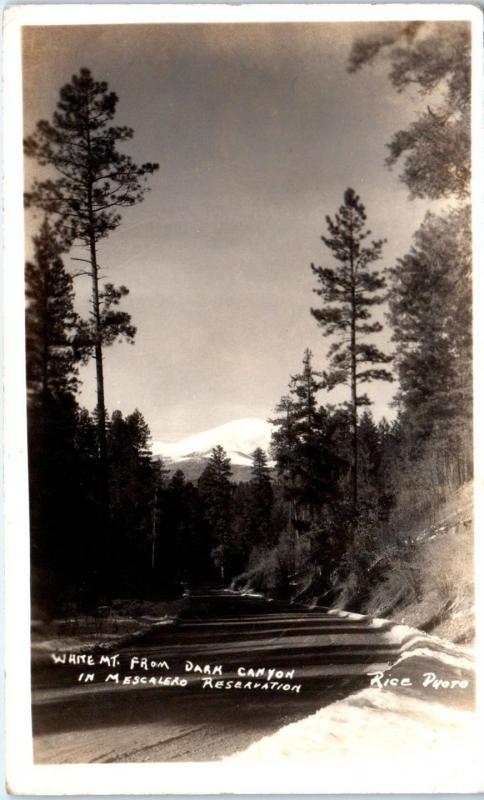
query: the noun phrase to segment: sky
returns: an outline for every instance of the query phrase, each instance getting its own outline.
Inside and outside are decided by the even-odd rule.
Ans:
[[[423,100],[416,95],[395,92],[387,77],[388,65],[380,61],[351,76],[346,69],[353,39],[375,27],[374,23],[199,24],[32,27],[24,29],[24,127],[28,135],[40,118],[52,118],[60,88],[82,67],[88,67],[96,80],[106,80],[119,97],[116,123],[132,126],[135,135],[125,150],[138,162],[157,161],[161,167],[150,180],[151,190],[140,205],[123,211],[122,225],[98,246],[104,279],[131,289],[122,307],[131,314],[138,331],[135,345],[117,344],[105,351],[106,402],[109,410],[142,410],[155,440],[171,442],[241,417],[268,418],[287,389],[290,376],[299,372],[305,347],[313,351],[315,369],[325,369],[328,344],[309,311],[318,301],[310,263],[331,265],[331,256],[319,238],[326,232],[325,216],[336,212],[349,185],[361,195],[374,238],[387,238],[379,268],[391,267],[409,249],[413,234],[432,205],[427,201],[410,200],[396,170],[385,169],[386,142],[416,115]],[[389,406],[396,384],[376,383],[368,387],[376,418],[396,413]],[[95,371],[93,361],[81,371],[81,403],[91,409],[95,407]],[[79,311],[87,310],[89,278],[75,278]],[[346,399],[347,389],[319,395],[322,403]],[[391,351],[388,329],[373,341]],[[40,168],[26,160],[26,186]],[[38,223],[28,216],[26,229],[28,242]],[[65,265],[74,272],[77,265],[66,256]]]

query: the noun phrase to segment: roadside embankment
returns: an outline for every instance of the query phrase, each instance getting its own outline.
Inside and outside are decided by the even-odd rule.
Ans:
[[[473,484],[469,482],[437,509],[430,519],[423,520],[407,538],[406,547],[401,556],[389,563],[387,569],[360,609],[371,616],[384,616],[394,621],[409,625],[455,643],[468,644],[473,642],[475,635],[474,602],[474,542],[473,519]]]
[[[320,709],[306,718],[285,726],[224,760],[231,763],[277,764],[277,774],[283,782],[284,789],[274,785],[272,790],[305,793],[305,780],[312,793],[446,793],[451,792],[470,793],[482,790],[482,773],[477,720],[467,690],[473,678],[473,663],[466,653],[454,645],[414,631],[414,640],[389,669],[374,673],[367,687]],[[291,766],[304,763],[304,770],[297,770],[299,785],[291,788]],[[392,626],[392,636],[407,636],[405,626]]]

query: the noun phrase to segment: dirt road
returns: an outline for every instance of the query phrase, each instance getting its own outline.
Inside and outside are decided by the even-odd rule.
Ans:
[[[307,610],[223,591],[202,591],[192,594],[188,610],[176,625],[159,627],[132,646],[124,647],[110,663],[95,656],[95,664],[53,664],[33,672],[33,719],[35,760],[40,763],[58,763],[204,761],[216,760],[240,750],[264,736],[366,686],[372,681],[368,674],[381,671],[397,660],[403,649],[419,648],[418,635],[395,635],[396,626],[389,623],[350,616],[344,617],[319,609]],[[432,653],[425,652],[399,667],[401,676],[414,675],[414,689],[423,674],[437,670]],[[472,685],[467,688],[425,690],[432,700],[472,705]],[[462,670],[449,662],[444,677],[440,661],[438,678],[464,679]]]

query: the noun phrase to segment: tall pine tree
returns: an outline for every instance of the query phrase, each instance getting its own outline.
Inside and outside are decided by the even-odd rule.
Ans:
[[[389,142],[388,166],[401,165],[400,179],[407,187],[411,197],[435,199],[452,198],[452,208],[440,216],[428,215],[415,235],[413,246],[391,272],[390,308],[396,346],[396,368],[400,387],[397,396],[399,424],[394,446],[397,456],[402,512],[405,517],[415,510],[417,493],[428,504],[429,494],[470,479],[472,472],[472,336],[471,330],[472,244],[469,199],[471,169],[471,27],[468,21],[403,23],[357,39],[351,52],[349,70],[354,72],[377,59],[389,63],[389,79],[397,92],[418,89],[413,98],[415,107],[406,126],[396,132]]]
[[[66,272],[62,258],[63,250],[48,219],[44,218],[39,233],[33,238],[34,258],[26,264],[26,337],[27,383],[30,400],[37,406],[47,402],[49,398],[58,398],[68,394],[73,395],[77,391],[79,353],[77,349],[79,318],[74,309],[74,294],[72,277]]]
[[[350,390],[350,406],[352,423],[352,461],[351,470],[352,498],[355,509],[358,501],[358,407],[370,404],[368,396],[360,391],[361,384],[376,380],[392,381],[392,374],[380,365],[389,363],[392,357],[385,354],[374,344],[368,341],[368,336],[382,331],[381,322],[371,320],[371,308],[384,302],[385,278],[377,271],[370,268],[371,264],[381,259],[384,240],[372,240],[366,243],[371,233],[366,226],[366,211],[354,189],[348,188],[344,194],[344,202],[334,218],[326,217],[329,235],[320,237],[332,254],[337,265],[324,267],[311,264],[311,268],[319,283],[319,288],[313,290],[324,300],[323,308],[312,308],[311,313],[321,328],[324,336],[336,336],[328,351],[330,369],[323,374],[323,386],[329,390],[340,384],[348,385]]]
[[[271,444],[271,451],[276,462],[276,469],[283,482],[286,497],[290,505],[290,523],[298,532],[307,529],[321,507],[335,497],[340,469],[344,462],[336,452],[332,442],[333,424],[330,414],[318,405],[316,397],[321,385],[319,374],[315,372],[312,363],[312,352],[308,349],[304,352],[302,372],[291,377],[288,396],[284,396],[276,408],[276,415],[271,421],[274,426]]]
[[[126,314],[113,313],[113,308],[127,292],[126,287],[115,288],[112,283],[100,288],[99,278],[98,243],[118,227],[121,221],[120,209],[130,207],[143,200],[147,179],[159,166],[153,163],[136,164],[123,150],[124,144],[134,136],[130,127],[112,125],[118,101],[117,94],[108,90],[108,83],[95,81],[88,69],[84,68],[60,89],[60,98],[51,122],[44,120],[38,122],[34,133],[25,140],[25,154],[50,169],[47,178],[34,180],[32,188],[25,196],[26,206],[42,209],[56,218],[56,228],[67,248],[76,241],[87,249],[86,258],[76,259],[87,264],[85,272],[91,279],[91,320],[87,330],[95,358],[97,387],[97,422],[103,493],[108,525],[109,513],[107,462],[105,393],[103,365],[103,347],[121,336],[133,337],[134,331]]]
[[[396,343],[396,368],[399,379],[398,406],[408,429],[407,440],[414,458],[421,453],[431,438],[434,449],[442,448],[442,468],[451,484],[460,483],[470,478],[472,471],[472,260],[469,245],[471,234],[468,208],[453,210],[443,217],[428,214],[423,224],[414,237],[413,246],[391,271],[390,319],[393,326],[393,338]],[[450,470],[455,471],[455,477],[450,476]]]
[[[199,492],[205,504],[207,520],[211,528],[215,544],[213,555],[214,560],[219,567],[221,581],[223,585],[229,573],[229,545],[231,533],[232,515],[232,505],[233,487],[230,480],[232,474],[230,460],[222,446],[218,445],[213,450],[207,465],[199,479],[198,484]]]
[[[272,519],[274,496],[272,484],[271,471],[268,465],[267,455],[261,448],[257,448],[252,454],[252,460],[251,477],[249,483],[249,506],[248,510],[250,531],[250,540],[253,545],[267,546],[271,544],[272,534]]]
[[[125,417],[119,409],[113,413],[109,424],[107,441],[108,445],[112,526],[113,531],[112,544],[109,560],[112,576],[111,588],[119,591],[136,591],[150,585],[146,579],[150,571],[151,557],[151,536],[153,529],[154,498],[160,475],[157,463],[153,464],[150,448],[150,431],[140,411],[136,410]]]
[[[77,388],[79,355],[76,345],[78,318],[75,312],[72,279],[65,270],[62,258],[63,249],[46,217],[34,242],[33,259],[26,264],[26,322],[28,425],[31,541],[33,597],[57,607],[68,586],[74,583],[75,561],[72,554],[78,543],[74,510],[78,504],[77,467],[74,441],[76,428],[77,410],[74,394]],[[37,592],[37,581],[44,583],[45,591]]]

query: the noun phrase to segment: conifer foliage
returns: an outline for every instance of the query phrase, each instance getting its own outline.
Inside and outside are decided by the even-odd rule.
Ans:
[[[396,371],[399,383],[396,399],[400,413],[399,439],[402,459],[400,483],[405,482],[415,501],[416,493],[424,494],[447,491],[472,477],[472,259],[469,197],[471,169],[471,34],[468,22],[413,22],[393,27],[380,35],[367,35],[355,40],[350,57],[349,70],[355,72],[375,59],[386,60],[390,67],[389,78],[398,93],[417,86],[420,95],[426,98],[425,108],[419,107],[408,125],[395,133],[389,142],[388,167],[398,163],[403,168],[399,177],[409,190],[410,196],[430,199],[451,198],[453,207],[438,215],[428,213],[415,234],[412,247],[390,271],[390,321],[396,346]]]
[[[465,22],[412,22],[395,26],[379,35],[371,33],[356,40],[350,53],[349,72],[356,72],[377,58],[386,59],[390,66],[389,79],[398,92],[417,86],[420,94],[430,99],[408,125],[395,133],[388,144],[389,154],[385,162],[390,168],[399,163],[403,168],[400,178],[407,186],[412,197],[435,199],[453,197],[464,199],[469,196],[471,171],[470,124],[471,46],[470,25]]]
[[[62,258],[63,251],[47,218],[44,218],[39,233],[33,238],[34,258],[26,264],[26,291],[27,381],[31,397],[34,402],[45,402],[48,397],[57,398],[76,392],[79,355],[78,342],[79,317],[74,310],[74,293],[72,277],[65,270]]]
[[[283,397],[276,407],[276,416],[271,420],[275,426],[272,439],[272,452],[276,462],[278,472],[282,479],[286,498],[290,505],[290,520],[295,529],[301,531],[307,529],[323,505],[334,498],[338,491],[338,480],[341,468],[345,461],[336,451],[333,443],[334,425],[330,414],[318,404],[317,394],[321,386],[320,375],[314,371],[312,363],[313,355],[310,349],[305,350],[301,372],[291,377],[289,385],[289,395]]]
[[[77,259],[88,265],[84,273],[90,276],[92,285],[90,322],[84,326],[85,337],[95,356],[97,385],[97,419],[100,460],[105,471],[107,460],[105,396],[103,366],[103,346],[122,336],[132,339],[135,333],[127,314],[114,313],[112,309],[127,292],[126,287],[115,288],[113,284],[106,284],[102,290],[99,283],[98,243],[118,227],[121,221],[120,209],[130,207],[141,201],[147,189],[146,180],[159,166],[154,163],[136,164],[130,156],[118,149],[134,136],[130,127],[112,125],[118,101],[117,95],[108,89],[107,83],[95,81],[89,69],[84,68],[60,89],[60,98],[51,122],[44,120],[38,122],[34,133],[25,140],[25,154],[37,161],[39,165],[54,168],[57,178],[34,179],[31,190],[24,196],[27,207],[40,208],[54,220],[56,232],[67,250],[76,240],[87,249],[86,258]]]
[[[392,373],[380,365],[389,363],[392,359],[366,337],[382,331],[382,323],[372,320],[372,308],[384,302],[385,278],[369,265],[381,259],[384,239],[367,241],[372,232],[366,228],[366,211],[358,195],[349,187],[344,194],[344,201],[333,219],[327,215],[326,220],[329,235],[321,237],[337,264],[333,266],[310,266],[320,285],[313,291],[324,300],[322,308],[312,308],[311,313],[326,336],[335,337],[328,350],[329,370],[323,373],[323,387],[330,390],[340,383],[349,386],[353,444],[352,465],[352,479],[353,501],[356,507],[358,496],[357,486],[358,464],[357,417],[359,406],[371,404],[368,396],[360,391],[361,384],[376,380],[393,381]]]
[[[138,587],[140,577],[148,571],[150,555],[149,536],[152,529],[157,473],[152,464],[149,429],[140,411],[136,409],[125,418],[120,410],[113,412],[108,429],[108,445],[112,534],[111,541],[112,552],[110,561],[112,566],[117,563],[117,589],[126,591]]]
[[[446,475],[445,480],[450,478],[449,467],[452,462],[457,475],[449,482],[459,484],[470,478],[472,470],[471,443],[472,437],[472,331],[470,225],[469,213],[466,207],[451,212],[445,217],[429,214],[415,235],[412,247],[391,271],[392,291],[390,302],[390,319],[396,344],[396,366],[399,378],[397,400],[407,432],[407,439],[412,455],[421,455],[431,439],[434,448],[447,450],[440,467]]]
[[[78,480],[75,441],[77,414],[75,395],[78,385],[78,366],[80,355],[77,348],[78,317],[74,310],[74,296],[72,279],[65,270],[62,258],[63,251],[48,220],[44,218],[39,233],[33,238],[34,251],[32,260],[27,262],[25,271],[26,293],[27,397],[30,491],[31,551],[34,579],[47,580],[45,603],[55,605],[57,593],[62,595],[72,569],[72,553],[79,544],[71,512],[79,506]],[[59,577],[57,582],[49,581],[54,573]],[[66,526],[71,528],[70,535],[66,536]]]
[[[218,445],[213,450],[207,465],[199,479],[198,486],[199,491],[206,508],[206,517],[211,529],[214,542],[213,558],[219,570],[221,581],[223,585],[230,568],[230,554],[229,545],[231,537],[232,502],[233,488],[230,479],[232,473],[230,460],[222,446]]]
[[[250,539],[252,544],[266,546],[272,544],[272,518],[274,499],[271,471],[269,467],[266,453],[259,446],[252,454],[252,460],[251,477],[249,483],[250,492],[248,500],[249,530]]]

